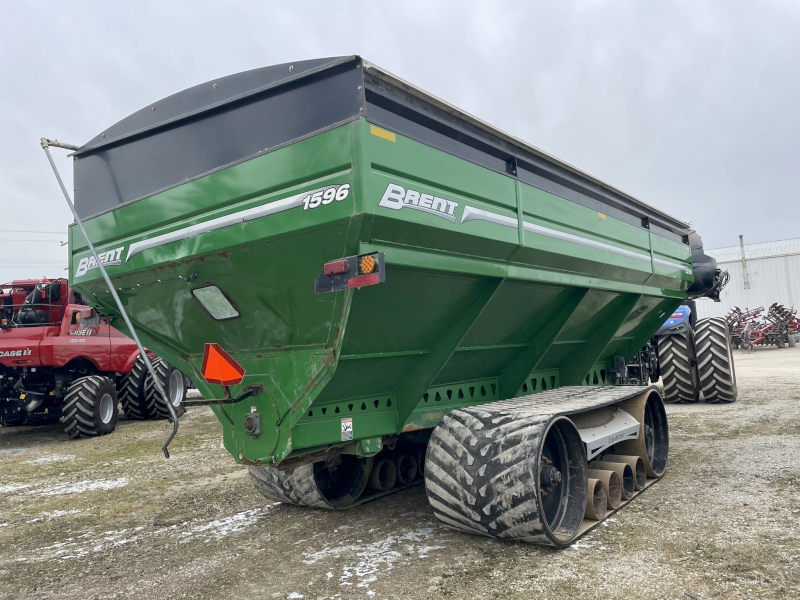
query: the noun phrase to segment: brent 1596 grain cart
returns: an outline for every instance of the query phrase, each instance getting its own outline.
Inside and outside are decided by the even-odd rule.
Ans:
[[[603,515],[665,472],[668,449],[667,419],[658,389],[647,385],[625,385],[627,364],[685,297],[693,282],[708,293],[719,275],[711,258],[693,271],[693,253],[705,257],[688,225],[471,116],[356,56],[278,65],[213,80],[153,103],[105,130],[74,152],[75,207],[98,254],[94,258],[78,226],[70,230],[72,284],[112,315],[120,313],[95,263],[102,262],[126,312],[145,343],[190,375],[223,424],[225,446],[238,462],[248,465],[255,487],[271,500],[341,510],[423,479],[435,515],[454,529],[563,547]]]

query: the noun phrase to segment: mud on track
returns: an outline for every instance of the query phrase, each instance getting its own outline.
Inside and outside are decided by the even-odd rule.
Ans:
[[[421,487],[340,514],[266,503],[253,489],[246,474],[220,446],[220,426],[208,409],[192,409],[184,419],[169,462],[158,450],[167,432],[167,423],[121,421],[115,433],[102,439],[67,441],[57,427],[0,429],[0,597],[7,598],[385,598],[408,597],[441,598],[800,598],[800,350],[786,348],[735,354],[741,399],[733,405],[673,405],[667,407],[672,434],[670,464],[664,479],[609,521],[567,550],[557,551],[459,534],[443,527],[433,518]]]

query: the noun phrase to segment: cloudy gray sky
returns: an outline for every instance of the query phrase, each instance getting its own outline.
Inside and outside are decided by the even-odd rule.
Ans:
[[[405,2],[247,2],[85,1],[57,2],[0,0],[0,282],[20,277],[62,276],[66,265],[65,230],[72,219],[37,141],[42,135],[81,145],[106,127],[155,100],[210,79],[261,66],[323,56],[359,54],[461,108],[682,219],[693,223],[709,248],[737,244],[739,232],[750,242],[800,237],[800,2],[794,0],[645,2],[596,0],[532,2],[409,1]],[[57,151],[59,166],[71,190],[71,164],[63,151]],[[7,230],[53,232],[12,234]]]

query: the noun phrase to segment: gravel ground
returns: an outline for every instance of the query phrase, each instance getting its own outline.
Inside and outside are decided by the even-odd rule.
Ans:
[[[421,487],[340,514],[268,503],[253,490],[245,470],[234,463],[220,444],[220,426],[208,409],[192,409],[184,419],[169,462],[158,451],[167,431],[167,423],[121,421],[112,437],[68,442],[57,427],[0,429],[0,597],[5,598],[397,598],[682,598],[800,598],[800,348],[736,353],[740,395],[735,405],[668,405],[672,444],[669,469],[663,480],[572,547],[561,551],[464,535],[443,528],[432,515]]]

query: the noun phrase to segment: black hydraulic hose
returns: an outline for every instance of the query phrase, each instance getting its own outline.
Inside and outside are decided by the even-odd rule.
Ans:
[[[172,431],[162,446],[165,457],[169,458],[168,446],[178,432],[178,416],[156,373],[146,352],[141,343],[135,330],[107,273],[90,239],[64,185],[57,168],[49,151],[49,146],[59,147],[77,151],[76,146],[51,141],[45,138],[41,138],[41,145],[45,152],[67,203],[81,231],[100,270],[104,280],[136,344],[155,385],[158,392],[164,400],[172,419],[173,425]]]

